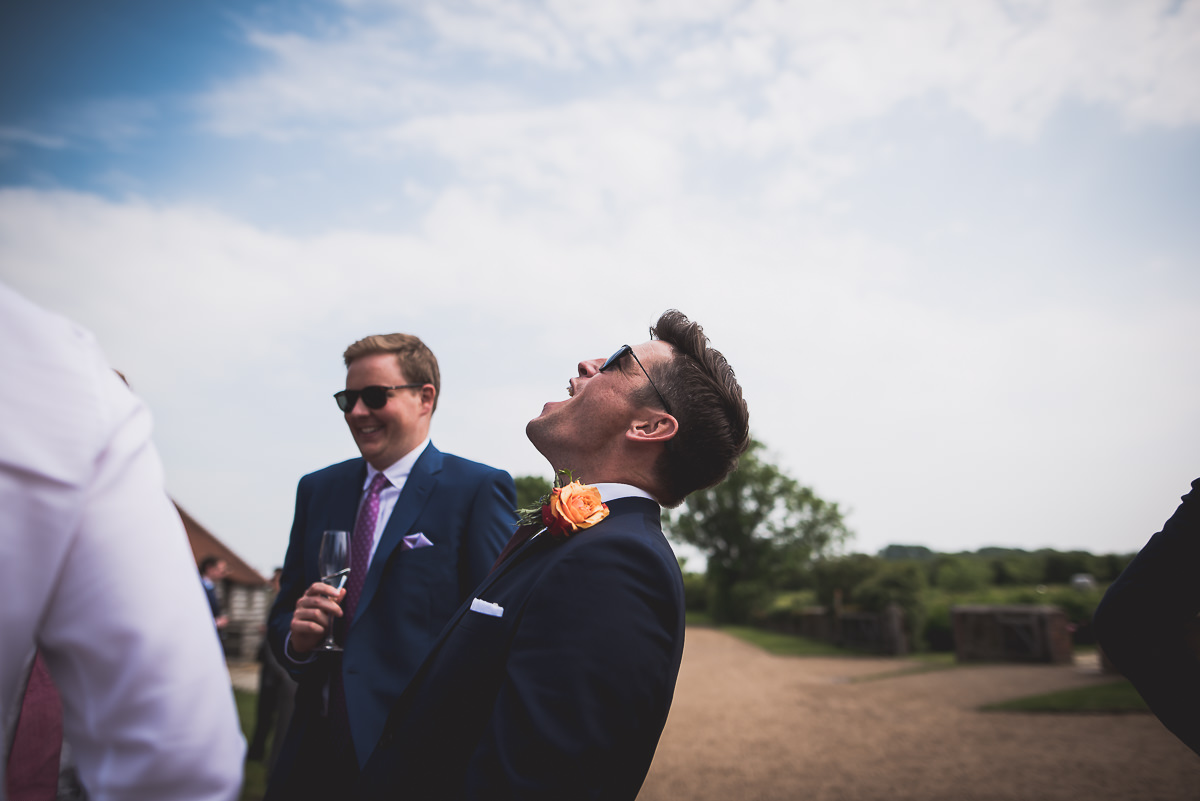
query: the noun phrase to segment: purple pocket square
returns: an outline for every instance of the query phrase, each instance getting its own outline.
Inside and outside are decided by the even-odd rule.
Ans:
[[[432,546],[434,545],[422,532],[410,535],[404,536],[402,540],[401,550],[412,550]]]

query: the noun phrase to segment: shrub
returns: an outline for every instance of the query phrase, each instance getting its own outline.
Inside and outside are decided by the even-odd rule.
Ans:
[[[948,556],[942,558],[934,569],[933,584],[938,587],[951,592],[969,592],[981,590],[990,584],[993,577],[990,565],[981,559]]]
[[[854,601],[866,611],[882,612],[892,603],[898,604],[904,614],[905,624],[913,650],[924,650],[925,611],[924,598],[926,591],[926,583],[923,571],[917,563],[887,563],[873,575],[861,582],[853,591]]]
[[[683,584],[685,600],[685,610],[690,611],[706,611],[708,607],[708,591],[706,578],[705,574],[683,573]]]
[[[1069,582],[1072,575],[1079,573],[1090,573],[1094,575],[1101,571],[1096,568],[1096,557],[1089,553],[1080,551],[1062,552],[1050,550],[1045,553],[1044,573],[1042,581],[1047,584],[1064,584]]]
[[[828,611],[816,605],[816,594],[811,590],[798,590],[778,594],[762,609],[753,614],[752,621],[754,625],[760,625],[776,631],[819,638],[825,636],[820,632],[828,632]],[[819,620],[814,621],[813,613],[820,609]]]
[[[740,624],[748,623],[755,614],[761,614],[766,610],[774,596],[774,591],[767,583],[756,580],[746,580],[733,583],[727,590],[723,591],[721,585],[709,582],[707,596],[709,612],[715,622],[725,624],[731,623]]]
[[[993,558],[990,563],[993,574],[992,583],[1003,586],[1035,584],[1042,580],[1044,572],[1041,558],[1033,556],[1013,556]]]
[[[953,651],[955,646],[952,620],[950,611],[952,604],[948,598],[943,596],[930,601],[927,605],[923,636],[924,641],[929,650],[942,652]]]
[[[876,573],[884,563],[881,559],[861,554],[852,554],[845,557],[821,560],[814,564],[812,572],[818,603],[827,606],[832,606],[836,591],[841,590],[844,603],[853,603],[853,590]]]
[[[1046,602],[1063,610],[1073,628],[1073,643],[1078,644],[1092,644],[1096,641],[1091,623],[1093,614],[1103,595],[1099,589],[1084,591],[1069,587],[1055,587],[1045,594]]]

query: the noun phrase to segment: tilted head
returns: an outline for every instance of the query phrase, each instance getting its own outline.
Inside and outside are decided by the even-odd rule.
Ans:
[[[634,346],[624,345],[607,359],[592,359],[578,363],[578,376],[570,381],[568,399],[546,404],[541,414],[527,425],[527,436],[556,469],[571,469],[589,483],[615,481],[634,484],[654,494],[666,506],[678,505],[690,492],[718,483],[736,466],[737,458],[749,446],[748,411],[732,369],[722,355],[710,347],[701,327],[676,310],[665,312],[650,332],[660,338]]]
[[[748,408],[733,370],[723,355],[711,347],[702,327],[677,310],[668,310],[651,329],[651,335],[672,346],[672,357],[649,368],[654,384],[667,402],[679,426],[678,433],[666,443],[657,466],[664,495],[660,500],[667,506],[677,506],[692,492],[713,486],[721,481],[736,467],[739,457],[749,446]]]

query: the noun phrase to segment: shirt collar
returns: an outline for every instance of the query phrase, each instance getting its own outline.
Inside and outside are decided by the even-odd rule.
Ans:
[[[427,436],[418,446],[381,472],[368,463],[366,476],[363,483],[364,490],[369,487],[376,473],[382,472],[393,486],[399,486],[406,480],[417,460],[431,443],[431,438]]]
[[[605,503],[615,500],[628,497],[639,497],[648,499],[658,503],[656,499],[649,493],[635,486],[621,483],[597,483],[592,485],[600,492],[601,502]]]

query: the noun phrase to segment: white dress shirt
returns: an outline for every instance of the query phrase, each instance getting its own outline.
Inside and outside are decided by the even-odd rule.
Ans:
[[[428,435],[422,443],[385,470],[380,471],[368,463],[366,476],[363,485],[355,520],[357,525],[357,515],[366,499],[366,493],[375,476],[381,471],[388,479],[391,485],[380,491],[378,515],[368,556],[368,568],[399,497],[415,463],[432,441]],[[298,655],[290,647],[291,632],[286,635],[284,652],[287,659],[294,664],[301,665],[316,661],[317,652]]]
[[[368,558],[368,566],[374,554],[388,521],[416,461],[429,445],[432,439],[427,436],[423,442],[388,468],[382,471],[392,485],[380,491],[378,515]],[[368,488],[379,471],[368,463],[366,476],[362,489],[363,495],[359,503],[360,510]]]
[[[94,801],[226,801],[238,797],[244,749],[228,675],[210,613],[180,518],[164,491],[161,464],[150,438],[150,413],[111,370],[91,335],[68,321],[45,312],[0,283],[0,545],[0,567],[4,573],[4,600],[0,604],[0,718],[6,755],[29,656],[39,647],[63,701],[63,728],[89,796]],[[0,759],[0,800],[4,795],[4,762]]]
[[[591,485],[599,491],[602,503],[627,497],[639,497],[658,502],[651,494],[633,485],[614,482],[610,483],[598,483]]]

